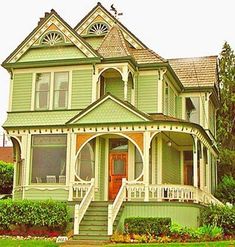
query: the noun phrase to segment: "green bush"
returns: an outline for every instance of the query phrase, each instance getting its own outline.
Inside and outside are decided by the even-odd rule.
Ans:
[[[171,219],[169,218],[157,218],[149,217],[151,218],[138,217],[136,218],[132,217],[134,218],[126,218],[124,222],[125,232],[125,233],[132,234],[149,234],[157,236],[158,235],[166,235],[169,233],[169,229],[171,224]]]
[[[0,161],[0,194],[8,194],[12,193],[13,181],[14,167],[12,163],[7,163],[3,161]]]
[[[234,235],[235,235],[235,207],[211,205],[211,206],[208,207],[203,209],[201,212],[201,224],[205,225],[209,225],[221,227],[224,231],[225,234]]]
[[[0,200],[0,228],[5,229],[10,229],[14,225],[23,225],[26,227],[41,226],[45,226],[51,229],[65,229],[69,219],[68,214],[68,209],[66,204],[61,202],[53,201],[49,200],[45,201],[31,201],[27,200],[15,201],[9,200]]]
[[[225,203],[228,202],[234,204],[235,204],[235,179],[231,176],[224,176],[221,181],[218,185],[217,189],[215,194],[218,199]]]

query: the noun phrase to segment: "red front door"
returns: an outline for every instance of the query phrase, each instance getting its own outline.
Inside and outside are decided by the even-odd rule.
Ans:
[[[110,153],[109,162],[109,200],[114,200],[122,184],[122,178],[127,178],[127,163],[128,153],[126,152],[113,152],[115,153]]]

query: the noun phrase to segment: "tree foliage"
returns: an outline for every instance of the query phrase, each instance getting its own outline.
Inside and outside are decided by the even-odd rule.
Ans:
[[[219,70],[220,92],[220,107],[218,111],[217,120],[217,136],[219,145],[220,153],[219,174],[220,178],[221,177],[226,174],[231,175],[235,177],[234,170],[235,172],[235,159],[231,158],[235,156],[235,56],[234,52],[230,46],[226,41],[220,54],[219,65]]]

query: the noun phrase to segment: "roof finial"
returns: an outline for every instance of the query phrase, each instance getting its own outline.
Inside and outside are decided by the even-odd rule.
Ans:
[[[122,12],[118,12],[116,8],[115,9],[114,4],[112,4],[111,7],[110,11],[113,11],[114,13],[115,18],[118,18],[116,17],[120,16],[124,14]]]

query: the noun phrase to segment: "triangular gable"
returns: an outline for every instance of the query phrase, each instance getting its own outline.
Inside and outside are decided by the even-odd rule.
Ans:
[[[86,35],[87,33],[88,28],[90,27],[91,23],[98,22],[105,22],[108,26],[113,27],[116,23],[121,30],[124,36],[124,37],[134,48],[139,49],[146,49],[147,47],[132,33],[120,22],[104,8],[101,4],[102,3],[98,3],[83,19],[79,22],[75,28],[75,31],[77,31],[79,35]]]
[[[14,63],[18,61],[30,48],[37,45],[39,41],[39,39],[47,33],[47,32],[52,30],[60,32],[65,38],[65,42],[73,44],[88,58],[99,57],[98,53],[85,41],[58,15],[54,10],[51,10],[50,14],[46,13],[44,18],[40,21],[38,25],[26,38],[13,52],[3,63],[3,64],[10,63]]]
[[[146,114],[141,112],[134,107],[118,99],[110,94],[107,94],[102,98],[98,100],[89,106],[77,115],[67,122],[67,124],[89,124],[110,123],[133,122],[142,122],[149,121],[150,117]]]

